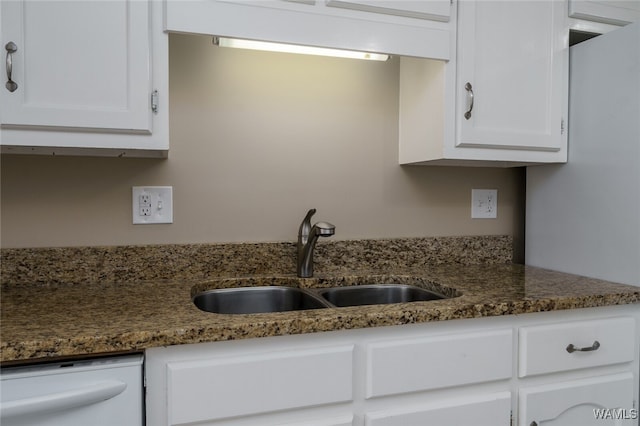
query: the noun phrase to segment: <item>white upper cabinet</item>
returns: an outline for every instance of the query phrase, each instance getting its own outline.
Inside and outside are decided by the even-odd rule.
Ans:
[[[348,9],[359,10],[385,14],[432,20],[445,22],[449,22],[451,8],[451,4],[450,0],[431,0],[429,1],[413,0],[327,0],[327,6],[341,7]]]
[[[569,0],[568,11],[570,17],[585,20],[615,25],[625,25],[634,22],[640,21],[640,0],[625,0],[621,1],[613,0]]]
[[[449,0],[387,0],[233,0],[165,0],[166,16],[165,30],[295,44],[449,60],[451,56],[451,39],[455,31],[455,20],[451,19],[453,6]]]
[[[150,37],[148,4],[139,1],[91,2],[74,1],[66,2],[36,2],[22,1],[3,2],[3,41],[13,41],[18,47],[13,56],[13,79],[19,85],[14,92],[2,91],[2,124],[117,129],[126,129],[151,132],[151,110],[148,103],[151,86],[149,59]]]
[[[460,3],[459,12],[457,102],[456,116],[459,130],[457,147],[480,147],[551,152],[560,152],[564,144],[563,123],[564,113],[563,98],[567,88],[565,69],[566,48],[560,36],[564,27],[562,2],[471,2],[465,1]]]
[[[154,24],[152,7],[161,8],[149,1],[129,0],[95,1],[44,1],[19,0],[1,2],[1,32],[5,55],[11,42],[16,50],[8,55],[5,80],[11,79],[15,84],[11,92],[5,84],[0,90],[0,120],[2,127],[1,142],[4,153],[32,151],[42,153],[89,153],[85,148],[116,149],[102,155],[144,155],[162,156],[168,147],[167,131],[159,127],[166,114],[156,115],[152,102],[164,101],[163,108],[167,109],[166,60],[167,41],[160,26]],[[151,155],[137,150],[155,150]],[[161,9],[157,19],[161,23]]]
[[[401,65],[400,94],[400,163],[510,166],[554,162],[566,162],[566,128],[568,77],[568,56],[566,14],[563,2],[539,1],[525,2],[468,0],[458,2],[457,19],[458,23],[456,59],[447,63],[403,58]]]

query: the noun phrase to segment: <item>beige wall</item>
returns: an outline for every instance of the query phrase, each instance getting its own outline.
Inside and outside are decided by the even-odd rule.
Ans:
[[[300,220],[308,208],[318,208],[316,219],[335,223],[338,239],[420,236],[509,234],[521,239],[522,220],[523,170],[514,169],[403,167],[397,165],[398,59],[382,63],[232,50],[213,47],[209,38],[173,34],[170,41],[171,150],[168,160],[18,156],[3,156],[1,167],[1,247],[68,246],[294,240]],[[172,185],[174,189],[174,223],[170,225],[131,225],[131,187],[135,185]],[[470,194],[471,188],[498,188],[498,220],[470,220]]]

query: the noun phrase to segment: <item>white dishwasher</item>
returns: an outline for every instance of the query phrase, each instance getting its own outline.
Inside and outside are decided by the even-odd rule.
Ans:
[[[0,372],[0,425],[5,426],[140,426],[144,425],[143,392],[143,356],[137,354],[88,360],[58,362],[49,364],[3,368]]]

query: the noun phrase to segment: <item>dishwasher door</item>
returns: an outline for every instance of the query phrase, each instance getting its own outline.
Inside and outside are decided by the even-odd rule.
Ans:
[[[130,355],[81,361],[73,361],[31,366],[3,368],[0,372],[0,425],[5,426],[116,426],[140,426],[144,424],[142,355]]]

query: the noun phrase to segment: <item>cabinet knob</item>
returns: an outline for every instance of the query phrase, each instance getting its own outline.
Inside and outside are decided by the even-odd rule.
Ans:
[[[465,90],[466,90],[468,94],[469,104],[469,108],[464,114],[465,119],[469,120],[471,117],[471,113],[473,109],[474,103],[474,94],[473,89],[471,83],[467,82],[465,85]]]
[[[14,92],[18,87],[17,83],[12,80],[12,56],[17,50],[17,46],[14,42],[10,41],[4,46],[7,52],[6,57],[6,69],[7,77],[8,81],[6,82],[5,86],[10,92]]]
[[[570,353],[577,352],[575,351],[584,352],[594,351],[600,348],[600,344],[596,339],[591,346],[579,348],[572,344],[570,344],[566,347],[566,351]]]

